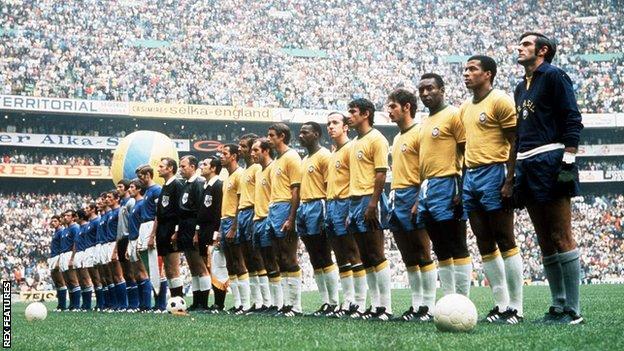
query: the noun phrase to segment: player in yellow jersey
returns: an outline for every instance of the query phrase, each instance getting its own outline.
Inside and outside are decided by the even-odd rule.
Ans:
[[[483,259],[483,270],[493,292],[495,305],[483,321],[510,324],[517,324],[523,320],[522,296],[523,274],[522,260],[514,236],[513,220],[514,216],[511,204],[515,158],[511,157],[514,148],[516,128],[516,113],[513,99],[504,92],[492,87],[497,71],[496,62],[489,56],[476,55],[469,58],[465,66],[463,75],[466,87],[473,93],[473,97],[466,100],[460,108],[460,115],[466,131],[465,163],[467,168],[463,185],[463,201],[464,211],[468,214],[472,230],[476,237],[478,247]]]
[[[260,165],[261,169],[256,172],[254,217],[253,221],[254,229],[253,238],[254,246],[260,249],[269,281],[271,302],[269,308],[264,312],[268,314],[276,314],[283,306],[283,292],[281,284],[281,276],[271,238],[269,231],[269,223],[268,218],[271,189],[270,176],[273,164],[273,160],[271,156],[271,146],[267,138],[258,138],[253,144],[251,150],[251,155],[255,163]]]
[[[223,193],[220,234],[221,236],[221,246],[224,250],[229,278],[229,285],[231,289],[234,300],[234,306],[228,312],[239,315],[248,313],[250,307],[250,296],[249,275],[246,267],[241,248],[241,240],[237,230],[238,225],[237,219],[241,188],[241,177],[244,170],[238,165],[239,153],[238,145],[234,144],[225,144],[222,150],[221,157],[222,165],[229,173],[227,180],[223,184]]]
[[[240,154],[245,163],[246,167],[241,177],[241,192],[237,222],[239,235],[244,258],[249,272],[251,308],[250,312],[254,313],[266,311],[270,302],[269,282],[259,248],[254,247],[252,240],[253,236],[253,226],[256,174],[262,167],[253,161],[250,152],[252,144],[259,137],[255,134],[251,133],[240,136],[239,145]]]
[[[288,146],[291,136],[290,128],[285,123],[275,123],[268,128],[268,138],[272,147],[276,152],[277,156],[270,174],[271,190],[271,203],[269,209],[269,228],[273,241],[273,246],[277,253],[278,263],[282,278],[282,285],[284,300],[284,305],[277,315],[288,317],[298,316],[302,315],[301,300],[301,271],[297,257],[298,239],[295,229],[296,212],[299,206],[301,177],[301,159],[297,151]]]
[[[327,126],[328,134],[335,144],[335,149],[332,153],[329,164],[327,179],[327,197],[325,223],[326,230],[337,260],[343,294],[343,305],[333,313],[330,317],[340,318],[349,316],[357,312],[360,307],[364,308],[366,301],[367,286],[366,279],[366,271],[362,263],[358,247],[353,234],[347,230],[346,222],[349,214],[349,183],[350,179],[349,164],[349,155],[353,143],[348,137],[347,117],[340,112],[331,112],[328,117]]]
[[[327,175],[331,153],[327,148],[321,146],[319,142],[322,136],[321,126],[315,122],[306,122],[301,126],[299,134],[300,143],[306,149],[308,154],[302,161],[301,204],[298,209],[296,222],[298,235],[304,243],[309,255],[314,272],[314,276],[322,301],[321,307],[310,315],[319,317],[328,315],[336,310],[339,300],[338,284],[339,280],[338,270],[331,256],[331,249],[323,227],[325,214],[325,208]]]
[[[391,188],[394,192],[393,207],[390,212],[389,225],[406,267],[412,298],[412,305],[399,319],[405,321],[427,322],[432,320],[432,309],[435,303],[435,298],[437,275],[436,267],[431,258],[431,244],[423,222],[417,222],[416,209],[417,198],[420,187],[419,156],[420,148],[420,127],[414,121],[417,108],[417,98],[415,94],[405,89],[397,89],[390,94],[387,100],[387,109],[391,120],[399,127],[400,131],[394,138],[391,148],[393,174]]]
[[[375,108],[371,101],[361,98],[350,102],[348,106],[349,115],[348,120],[349,126],[355,129],[358,135],[351,149],[350,156],[350,195],[349,228],[354,234],[359,248],[364,265],[367,270],[367,279],[371,301],[370,311],[354,313],[351,317],[367,319],[371,318],[386,321],[392,318],[391,297],[391,276],[389,264],[385,256],[383,229],[386,229],[388,209],[386,196],[383,191],[388,167],[388,157],[389,145],[385,137],[377,130],[373,128]]]
[[[461,169],[462,157],[465,145],[465,131],[458,114],[458,109],[445,103],[444,98],[444,80],[434,72],[422,75],[419,85],[419,94],[422,101],[429,110],[429,116],[422,118],[420,137],[420,156],[421,188],[418,199],[418,216],[420,221],[424,221],[438,260],[440,284],[444,294],[457,293],[468,296],[471,282],[472,264],[466,241],[466,225],[461,200]]]

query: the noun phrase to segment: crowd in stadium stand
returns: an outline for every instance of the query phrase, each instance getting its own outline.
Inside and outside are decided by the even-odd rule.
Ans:
[[[618,159],[620,160],[600,160],[598,161],[594,160],[590,160],[580,159],[576,162],[580,170],[600,171],[604,170],[607,171],[624,170],[624,160]]]
[[[26,193],[0,194],[0,233],[4,239],[0,242],[0,270],[3,277],[10,277],[25,289],[50,287],[49,273],[46,262],[52,231],[47,224],[53,214],[90,202],[91,197],[71,193],[65,194],[38,195]],[[624,276],[624,231],[624,195],[575,198],[573,209],[573,232],[581,251],[581,259],[583,279],[588,283],[609,281]],[[541,259],[541,252],[538,247],[534,230],[526,211],[516,211],[515,228],[517,241],[520,246],[524,261],[525,279],[533,281],[544,281]],[[391,234],[386,232],[386,249],[392,270],[394,287],[405,287],[407,283],[407,276],[397,248]],[[484,281],[480,256],[477,251],[474,235],[469,231],[468,235],[471,254],[474,262],[474,284],[483,285]],[[311,266],[306,252],[300,244],[299,258],[303,268],[304,286],[311,289],[315,287]]]
[[[60,151],[57,149],[28,148],[12,149],[8,148],[0,152],[1,153],[0,164],[16,163],[23,164],[61,165],[80,166],[110,166],[112,162],[112,153],[108,150],[94,150],[88,153],[84,150],[68,151]]]
[[[414,87],[422,73],[435,71],[443,75],[448,83],[446,91],[450,102],[457,104],[469,95],[463,86],[462,67],[465,56],[478,53],[493,56],[500,63],[496,86],[511,93],[523,70],[514,62],[515,46],[521,33],[530,30],[539,30],[556,39],[559,46],[555,63],[568,72],[574,83],[582,112],[621,112],[624,106],[623,81],[624,12],[619,1],[476,1],[376,1],[372,0],[296,1],[271,0],[257,3],[240,0],[214,2],[161,0],[146,2],[131,1],[117,2],[112,6],[106,1],[90,0],[70,3],[63,1],[6,0],[0,6],[0,93],[85,99],[308,108],[341,108],[354,97],[366,96],[381,107],[389,91],[398,86]]]

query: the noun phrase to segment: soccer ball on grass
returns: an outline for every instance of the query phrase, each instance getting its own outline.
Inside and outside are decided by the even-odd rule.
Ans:
[[[176,296],[170,298],[167,302],[167,311],[172,314],[185,314],[187,309],[187,306],[185,301],[182,297]]]
[[[441,298],[436,304],[433,311],[434,323],[436,327],[439,331],[452,332],[467,332],[473,329],[476,325],[478,316],[476,308],[472,301],[466,296],[458,294],[450,294]]]
[[[47,310],[44,304],[40,302],[34,302],[30,304],[26,308],[25,312],[25,316],[28,321],[40,320],[44,320],[47,316]]]

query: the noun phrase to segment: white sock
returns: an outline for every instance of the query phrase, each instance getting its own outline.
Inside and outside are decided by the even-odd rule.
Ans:
[[[483,255],[483,270],[485,275],[489,282],[493,295],[495,303],[501,312],[505,311],[509,303],[509,298],[506,280],[503,260],[498,249],[494,253]]]
[[[422,267],[421,268],[421,277],[423,296],[423,300],[422,305],[428,307],[430,314],[435,306],[436,290],[436,286],[438,273],[435,264],[431,263],[432,264]]]
[[[301,285],[302,281],[301,276],[301,271],[299,271],[297,276],[292,276],[288,278],[290,287],[290,292],[293,310],[293,311],[298,312],[302,312],[301,299],[301,290],[302,286]]]
[[[378,287],[377,282],[377,278],[375,274],[374,269],[367,269],[366,277],[368,288],[368,290],[370,297],[372,309],[374,310],[375,308],[380,306],[380,299]]]
[[[507,284],[509,292],[509,307],[518,311],[518,315],[523,316],[523,265],[522,258],[518,251],[516,253],[503,259],[504,262]],[[514,250],[519,250],[516,247]]]
[[[440,280],[440,287],[444,295],[452,294],[455,293],[455,286],[454,267],[452,259],[447,259],[449,260],[444,261],[439,264],[438,272]]]
[[[244,311],[249,310],[251,306],[250,297],[250,283],[248,274],[243,274],[245,275],[238,276],[238,289],[240,294],[241,304]]]
[[[422,282],[420,269],[417,265],[413,267],[408,267],[407,270],[408,279],[410,287],[412,300],[412,307],[416,312],[421,305],[423,298]]]
[[[278,310],[282,308],[284,304],[283,295],[283,291],[281,281],[281,277],[280,280],[270,282],[271,293],[272,301],[272,306],[274,306],[278,307]]]
[[[368,280],[364,270],[358,272],[354,272],[354,278],[353,276],[354,286],[354,302],[358,307],[358,311],[364,312],[366,308],[366,302],[368,286],[367,281]],[[360,277],[356,275],[361,274]]]
[[[462,258],[454,261],[454,269],[455,289],[456,293],[469,297],[472,278],[472,262],[469,256],[468,258]]]
[[[281,283],[283,298],[283,305],[286,306],[292,306],[292,302],[289,283],[288,281],[289,277],[287,276],[282,275]]]
[[[234,305],[237,308],[241,306],[241,299],[238,286],[238,280],[237,276],[234,275],[229,277],[229,286],[232,292],[233,299]]]
[[[351,304],[354,303],[354,298],[355,294],[354,287],[354,279],[353,275],[351,271],[347,272],[344,272],[344,276],[340,278],[340,282],[343,293],[343,300],[342,309],[348,310]]]
[[[386,308],[386,313],[392,314],[391,291],[391,273],[388,260],[381,264],[386,266],[375,272],[378,290],[379,292],[379,306]]]
[[[328,296],[328,303],[333,306],[337,306],[339,302],[339,281],[340,279],[338,270],[336,265],[332,265],[332,266],[324,268],[324,272],[325,280]]]
[[[325,274],[324,274],[322,269],[315,269],[314,274],[314,278],[316,282],[317,288],[321,298],[321,300],[323,304],[328,303],[328,293],[325,280]]]
[[[271,292],[269,288],[269,280],[267,275],[260,275],[262,276],[258,276],[259,286],[261,297],[261,305],[268,306],[272,305],[271,304],[271,296],[272,296]]]
[[[260,307],[261,305],[261,299],[259,305],[258,303],[259,298],[261,298],[259,295],[258,276],[256,275],[249,275],[250,297],[250,304],[253,308]]]

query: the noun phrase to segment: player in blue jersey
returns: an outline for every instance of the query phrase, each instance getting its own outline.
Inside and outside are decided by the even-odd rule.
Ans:
[[[96,252],[95,257],[96,264],[102,283],[102,292],[104,299],[98,309],[102,311],[109,311],[117,304],[114,293],[114,284],[111,276],[106,257],[107,245],[106,239],[107,227],[106,225],[108,216],[110,211],[106,201],[106,194],[104,191],[96,200],[96,205],[100,214],[96,234]]]
[[[116,269],[116,274],[121,274],[118,279],[122,278],[126,283],[126,287],[128,299],[128,312],[135,312],[138,308],[139,303],[138,288],[134,276],[131,263],[127,257],[127,250],[129,242],[128,237],[128,222],[131,211],[135,204],[135,199],[129,193],[130,180],[126,179],[121,179],[117,184],[116,189],[120,199],[119,223],[117,229],[117,236],[116,255],[119,265]]]
[[[48,266],[51,272],[52,279],[57,292],[57,297],[58,303],[55,311],[61,312],[66,309],[67,288],[61,272],[59,268],[59,263],[61,251],[60,250],[61,235],[64,229],[61,223],[61,217],[58,215],[53,215],[50,220],[50,226],[54,231],[51,242],[50,249],[50,257],[48,260]]]
[[[120,207],[119,202],[120,198],[116,189],[106,193],[106,198],[107,204],[110,209],[107,219],[106,226],[106,242],[104,252],[104,259],[114,282],[114,293],[117,304],[114,309],[118,311],[126,311],[128,307],[128,302],[126,285],[117,256],[117,230],[119,222]]]
[[[151,166],[146,164],[138,167],[135,172],[138,178],[145,188],[143,197],[144,203],[141,216],[143,221],[139,228],[139,236],[137,244],[137,250],[139,253],[148,249],[148,242],[151,234],[154,229],[154,221],[156,217],[158,200],[162,191],[162,187],[154,182],[154,170]],[[168,283],[166,278],[162,273],[162,266],[159,261],[161,274],[160,289],[161,293],[155,296],[155,302],[154,311],[162,312],[166,310],[166,292],[168,288]],[[142,262],[144,267],[148,262]]]
[[[526,207],[534,225],[543,257],[544,272],[549,282],[552,304],[542,321],[546,323],[579,324],[584,321],[581,315],[579,286],[581,273],[578,247],[572,235],[571,214],[571,197],[579,194],[578,167],[574,164],[582,128],[581,115],[578,109],[572,81],[565,72],[551,63],[556,51],[556,43],[541,33],[529,32],[521,35],[518,50],[518,63],[525,68],[525,78],[516,87],[514,97],[518,116],[514,192],[519,205]]]
[[[75,221],[77,217],[75,210],[67,210],[63,215],[63,219],[65,227],[61,235],[61,243],[60,247],[61,253],[61,257],[59,265],[69,291],[70,298],[69,311],[76,311],[80,309],[80,299],[81,291],[76,270],[74,269],[73,262],[75,251],[75,241],[79,234],[80,230],[79,226]]]
[[[86,254],[83,263],[89,274],[96,296],[96,301],[95,310],[102,310],[104,300],[102,283],[98,268],[97,267],[99,259],[97,249],[97,235],[99,224],[98,208],[96,203],[89,203],[84,209],[89,226],[86,232]]]
[[[80,230],[75,240],[75,244],[74,267],[77,272],[79,283],[81,288],[82,302],[80,309],[84,311],[90,311],[92,307],[92,302],[93,284],[87,266],[91,263],[86,251],[89,244],[88,237],[88,232],[91,231],[91,225],[85,210],[80,208],[77,212],[77,219]]]

